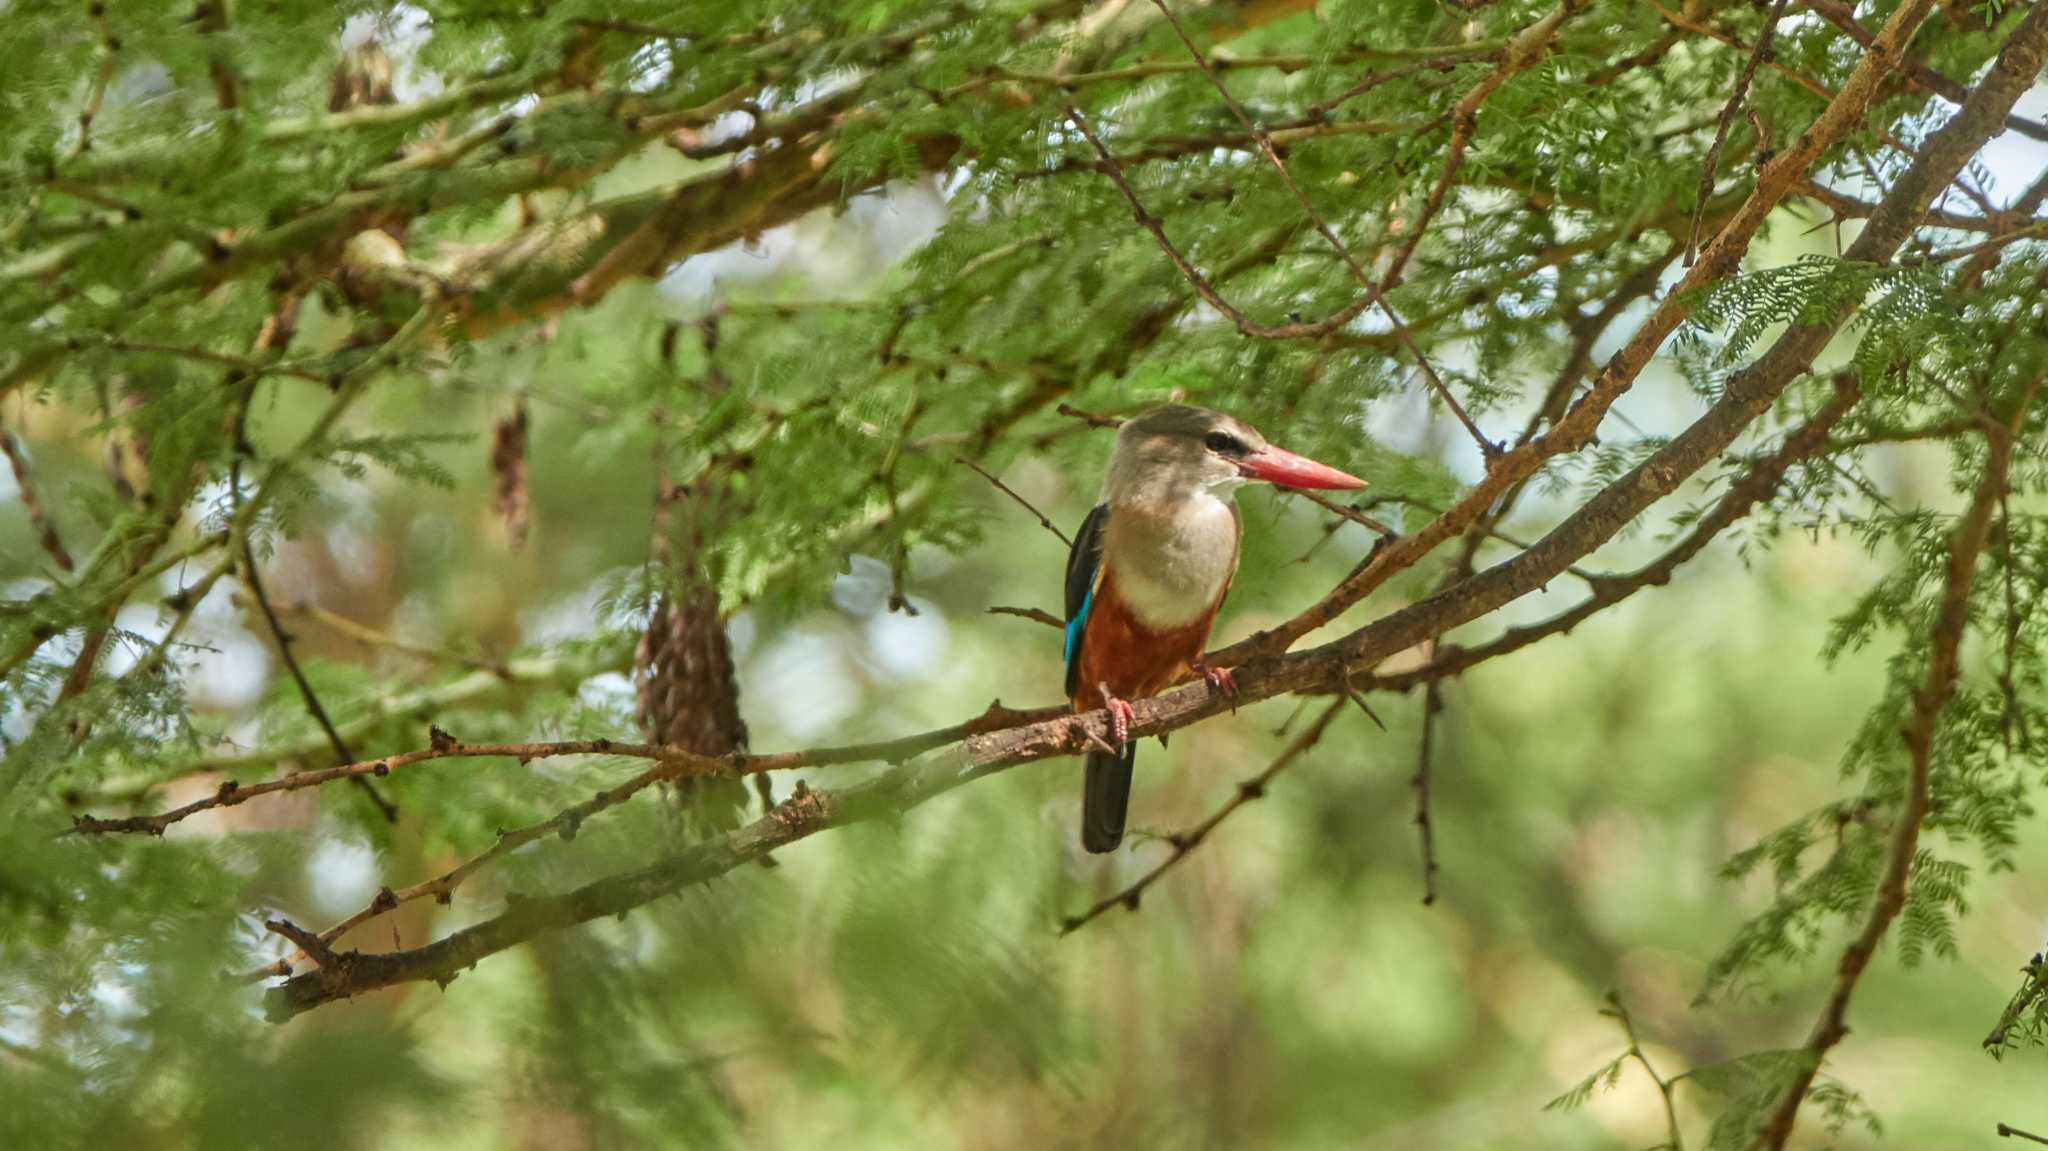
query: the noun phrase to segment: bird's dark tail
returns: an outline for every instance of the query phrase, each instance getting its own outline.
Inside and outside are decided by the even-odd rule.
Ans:
[[[1125,744],[1120,753],[1090,752],[1085,755],[1085,778],[1082,829],[1082,843],[1090,853],[1107,853],[1116,849],[1124,833],[1136,748],[1136,740]]]

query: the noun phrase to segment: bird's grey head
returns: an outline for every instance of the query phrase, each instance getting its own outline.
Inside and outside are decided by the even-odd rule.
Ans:
[[[1159,407],[1121,424],[1106,486],[1112,492],[1162,486],[1185,492],[1203,489],[1226,491],[1248,480],[1237,462],[1266,445],[1262,436],[1247,424],[1225,413],[1189,405],[1172,404]]]
[[[1105,497],[1115,502],[1136,499],[1182,499],[1204,490],[1221,494],[1247,481],[1265,481],[1288,487],[1350,489],[1365,486],[1362,480],[1273,446],[1251,425],[1227,413],[1195,406],[1174,404],[1158,407],[1122,424],[1105,484]]]

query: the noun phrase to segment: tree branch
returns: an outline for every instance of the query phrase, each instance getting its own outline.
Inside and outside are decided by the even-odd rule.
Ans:
[[[1959,651],[1968,623],[1968,602],[1980,556],[1988,541],[1991,521],[2006,490],[2014,437],[2043,378],[2037,376],[2020,399],[2010,425],[1987,434],[1989,452],[1984,474],[1965,512],[1950,535],[1943,594],[1930,636],[1927,669],[1902,735],[1908,760],[1903,799],[1895,819],[1877,887],[1860,930],[1841,955],[1833,987],[1803,1047],[1807,1058],[1760,1126],[1753,1148],[1781,1149],[1791,1134],[1798,1110],[1824,1057],[1847,1033],[1846,1016],[1853,993],[1893,921],[1903,909],[1920,833],[1929,809],[1932,750],[1937,723],[1959,677]]]
[[[1968,86],[1934,69],[1918,58],[1906,58],[1902,63],[1908,77],[1915,86],[1959,105],[1968,97]],[[1872,34],[1855,18],[1853,6],[1840,0],[1804,0],[1805,7],[1847,34],[1859,44],[1868,47]],[[2048,125],[2016,115],[2007,115],[2005,123],[2006,128],[2035,140],[2048,142]]]
[[[1002,606],[992,606],[987,609],[987,614],[1013,616],[1026,619],[1059,629],[1064,629],[1065,622],[1043,609]]]
[[[1591,443],[1605,412],[1625,393],[1662,344],[1692,310],[1702,288],[1734,272],[1758,228],[1819,155],[1858,123],[1906,42],[1930,10],[1933,0],[1904,0],[1832,102],[1794,144],[1776,155],[1763,169],[1748,197],[1707,245],[1700,258],[1602,370],[1590,389],[1545,433],[1497,457],[1482,478],[1451,510],[1416,533],[1381,548],[1324,599],[1280,626],[1255,635],[1211,658],[1224,666],[1284,649],[1334,618],[1475,521],[1502,496],[1553,457]],[[1723,446],[1790,381],[1793,366],[1807,362],[1840,320],[1839,315],[1824,329],[1809,324],[1792,330],[1803,334],[1792,344],[1783,339],[1771,351],[1785,355],[1764,373],[1772,380],[1755,411],[1723,407],[1742,390],[1734,387],[1716,407],[1726,415],[1712,420],[1712,437]],[[1927,206],[1924,202],[1893,212],[1883,230],[1873,221],[1856,242],[1867,258],[1889,258]],[[1647,477],[1661,492],[1700,465]],[[1948,179],[1968,156],[1955,157]],[[1979,142],[1997,129],[1983,125]],[[1704,434],[1705,419],[1693,427]],[[1746,376],[1763,370],[1761,362]]]
[[[1831,398],[1771,453],[1733,483],[1677,544],[1633,572],[1590,580],[1593,594],[1573,607],[1546,620],[1511,628],[1490,642],[1470,648],[1444,644],[1432,662],[1412,672],[1383,677],[1377,686],[1398,690],[1463,671],[1474,665],[1517,651],[1549,636],[1565,633],[1598,612],[1621,602],[1645,588],[1666,585],[1678,568],[1702,552],[1715,537],[1771,498],[1792,466],[1829,448],[1827,434],[1857,402],[1861,391],[1853,374],[1837,374]]]

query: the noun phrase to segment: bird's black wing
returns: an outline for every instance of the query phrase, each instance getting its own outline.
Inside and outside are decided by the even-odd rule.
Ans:
[[[1070,699],[1076,693],[1081,639],[1102,564],[1104,530],[1108,516],[1108,506],[1105,502],[1092,509],[1075,535],[1065,574],[1065,620],[1064,657],[1066,668],[1066,693]]]

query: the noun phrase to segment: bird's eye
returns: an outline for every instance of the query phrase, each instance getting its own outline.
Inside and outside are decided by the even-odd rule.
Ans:
[[[1209,450],[1228,456],[1245,455],[1246,447],[1240,440],[1225,432],[1217,431],[1209,434],[1204,441]]]

